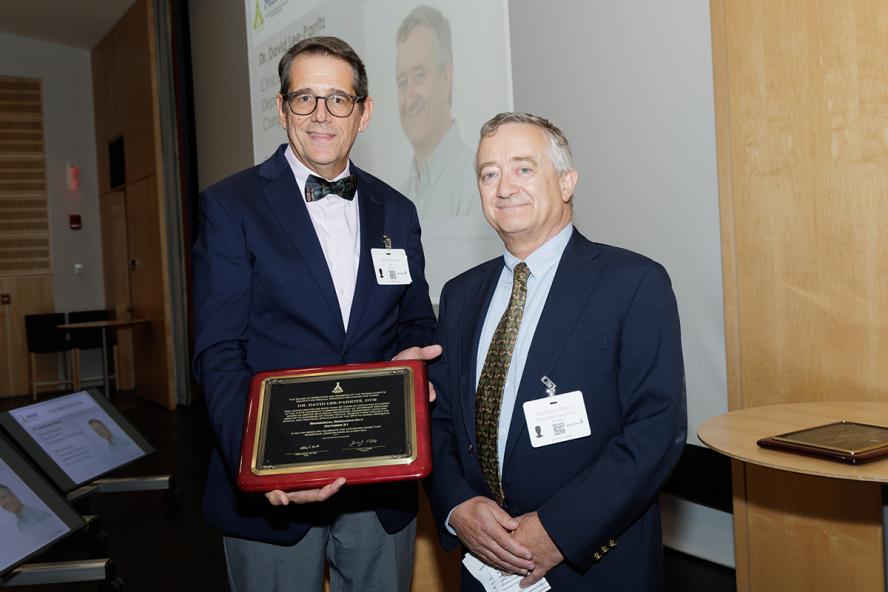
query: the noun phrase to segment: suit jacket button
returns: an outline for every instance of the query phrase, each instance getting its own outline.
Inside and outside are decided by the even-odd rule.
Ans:
[[[597,552],[593,554],[593,556],[596,561],[600,560],[601,558],[601,554]]]

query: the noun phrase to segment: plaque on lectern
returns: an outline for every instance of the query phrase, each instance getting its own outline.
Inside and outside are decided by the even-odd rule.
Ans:
[[[758,440],[758,446],[825,458],[855,464],[860,464],[872,461],[888,455],[888,427],[845,421],[840,421],[795,431]]]

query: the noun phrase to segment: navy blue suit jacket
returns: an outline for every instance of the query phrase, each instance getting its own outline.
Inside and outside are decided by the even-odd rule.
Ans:
[[[245,495],[235,487],[250,377],[255,372],[275,369],[387,360],[406,347],[430,344],[436,324],[428,294],[418,219],[414,205],[390,186],[351,165],[352,172],[357,175],[361,246],[354,298],[348,328],[344,327],[334,285],[300,190],[281,147],[271,158],[209,187],[200,196],[200,232],[193,251],[195,334],[194,370],[203,389],[215,439],[204,500],[204,516],[228,535],[280,544],[291,544],[300,540],[314,520],[323,520],[356,500],[364,507],[375,508],[383,526],[391,533],[402,529],[415,515],[417,500],[414,484],[345,488],[325,503],[273,508],[262,495]],[[369,249],[383,246],[383,235],[391,237],[392,247],[406,249],[413,284],[405,286],[379,286],[376,281]]]
[[[686,439],[686,410],[679,321],[670,279],[662,266],[636,253],[588,241],[575,230],[562,257],[529,350],[508,435],[503,464],[504,508],[514,517],[534,510],[566,560],[546,575],[554,590],[661,590],[662,548],[658,493],[679,458]],[[459,541],[442,526],[449,511],[473,496],[493,497],[485,483],[476,454],[475,411],[475,383],[478,342],[489,303],[504,264],[502,256],[463,273],[443,287],[437,341],[445,348],[442,358],[431,366],[431,377],[439,395],[432,414],[433,472],[427,486],[443,544],[453,548]],[[531,446],[522,406],[523,402],[545,396],[541,377],[549,376],[561,393],[582,390],[592,436],[535,449]],[[463,569],[463,589],[482,589]],[[603,555],[600,550],[613,539],[618,546]]]

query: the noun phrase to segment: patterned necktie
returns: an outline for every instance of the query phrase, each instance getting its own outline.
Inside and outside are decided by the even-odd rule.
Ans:
[[[354,175],[348,176],[333,182],[328,181],[314,175],[309,175],[305,184],[305,198],[307,202],[313,202],[321,199],[325,197],[329,194],[337,195],[347,200],[352,200],[355,194],[357,187],[357,179]]]
[[[512,291],[508,306],[500,320],[493,335],[479,379],[475,402],[476,424],[476,434],[478,442],[478,456],[485,479],[498,504],[502,505],[504,498],[499,472],[499,463],[497,446],[500,411],[504,387],[524,309],[529,271],[526,263],[520,262],[515,266]]]

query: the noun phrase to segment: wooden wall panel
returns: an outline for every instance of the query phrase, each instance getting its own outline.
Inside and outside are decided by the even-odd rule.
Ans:
[[[172,378],[170,370],[169,357],[171,345],[168,341],[165,319],[165,294],[163,289],[159,289],[164,283],[162,259],[164,255],[160,238],[159,211],[155,181],[153,175],[140,182],[129,185],[126,193],[127,245],[130,261],[129,283],[133,318],[152,319],[149,324],[139,326],[133,330],[136,380],[141,396],[165,406],[175,409],[175,394],[170,384]]]
[[[91,57],[93,72],[93,80],[97,158],[99,185],[99,194],[103,195],[111,190],[108,163],[108,145],[114,139],[124,134],[123,114],[131,109],[124,101],[120,72],[125,65],[120,62],[120,51],[121,39],[119,35],[111,33],[101,40],[92,51]]]
[[[117,41],[118,65],[115,83],[119,93],[119,101],[127,107],[120,116],[126,157],[126,178],[128,183],[139,181],[157,172],[158,164],[155,159],[155,146],[160,141],[156,130],[154,109],[157,101],[157,93],[153,77],[155,57],[153,31],[153,10],[151,1],[141,1],[135,3],[119,22],[111,34]]]
[[[10,294],[10,305],[0,305],[0,355],[3,359],[0,363],[0,370],[4,370],[0,375],[0,396],[16,396],[25,395],[30,392],[29,379],[29,357],[25,332],[24,315],[54,312],[53,288],[51,274],[42,276],[0,277],[0,293]],[[53,380],[58,373],[57,356],[53,354],[38,355],[38,381]]]
[[[91,63],[93,82],[93,91],[94,113],[99,114],[105,114],[101,117],[95,117],[95,125],[97,160],[97,168],[99,195],[104,195],[110,191],[109,160],[107,146],[110,136],[111,138],[112,121],[109,111],[114,100],[109,82],[109,66],[108,61],[111,55],[109,38],[105,37],[91,52]]]
[[[120,375],[120,389],[136,388],[139,395],[173,409],[175,405],[175,378],[172,374],[172,335],[169,320],[164,200],[159,190],[161,174],[160,160],[155,37],[152,0],[138,0],[93,51],[97,144],[102,207],[104,262],[107,307],[119,318],[151,318],[151,324],[118,331]],[[124,141],[126,183],[111,190],[109,184],[108,159],[108,143],[121,135]],[[130,268],[130,260],[138,261],[135,269]]]
[[[115,319],[130,319],[130,299],[129,266],[127,238],[126,195],[125,191],[113,191],[101,197],[103,264],[105,272],[105,299],[106,307]],[[116,385],[118,389],[127,390],[135,388],[132,329],[122,329],[117,331],[118,355],[118,373]]]
[[[123,135],[125,158],[125,174],[127,182],[138,181],[156,173],[155,144],[158,140],[155,121],[156,87],[153,81],[155,54],[154,48],[152,6],[150,2],[144,0],[134,4],[113,29],[92,51],[94,97],[96,116],[97,155],[101,195],[110,191],[108,167],[108,143]]]
[[[747,466],[749,520],[748,539],[748,591],[837,590],[883,592],[882,557],[882,519],[880,486],[874,483],[810,476],[756,466]],[[771,552],[775,546],[781,548],[781,553]],[[790,498],[784,494],[788,491],[796,492]]]
[[[51,260],[51,242],[46,182],[41,80],[0,75],[0,292],[10,299],[8,304],[0,304],[0,396],[24,395],[30,392],[29,377],[29,358],[25,328],[24,315],[54,312]],[[54,380],[57,375],[56,354],[38,355],[38,381]]]
[[[725,339],[728,398],[728,409],[742,408],[742,385],[741,374],[738,288],[735,243],[735,224],[733,190],[733,146],[730,122],[731,118],[728,70],[726,17],[724,0],[710,2],[711,19],[714,91],[716,123],[716,146],[718,157],[717,169],[720,201],[720,234],[722,246],[722,263],[725,324]]]
[[[13,388],[12,367],[12,348],[8,338],[9,330],[13,321],[8,309],[9,305],[0,305],[0,397],[10,396],[14,394]]]
[[[888,3],[880,0],[711,0],[712,35],[723,262],[729,409],[790,402],[888,399],[888,254],[881,231],[888,222],[888,37]],[[790,475],[734,463],[734,516],[738,590],[884,590],[881,508],[878,487]]]
[[[726,273],[726,303],[738,316],[727,320],[728,343],[736,342],[738,355],[729,357],[729,372],[740,377],[731,396],[732,407],[815,400],[879,400],[888,396],[888,259],[881,230],[888,221],[888,91],[888,34],[888,4],[880,0],[845,0],[830,2],[811,0],[713,1],[714,38],[723,226],[735,231],[725,238]]]

